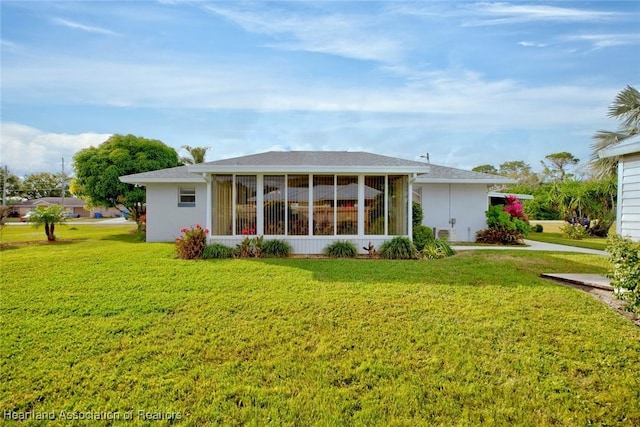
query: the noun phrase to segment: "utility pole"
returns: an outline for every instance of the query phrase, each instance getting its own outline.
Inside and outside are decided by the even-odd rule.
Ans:
[[[8,171],[8,167],[6,164],[4,168],[3,178],[3,182],[2,201],[2,206],[6,206],[7,183]]]
[[[65,180],[65,172],[64,161],[64,157],[62,157],[62,210],[64,213],[65,199],[65,189],[66,185]]]

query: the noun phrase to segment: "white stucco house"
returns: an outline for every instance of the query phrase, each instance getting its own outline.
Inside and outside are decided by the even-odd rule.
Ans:
[[[497,184],[509,184],[515,181],[503,177],[363,152],[311,151],[291,151],[287,152],[269,152],[124,176],[120,178],[122,182],[145,186],[147,194],[147,241],[171,241],[180,236],[182,228],[199,224],[209,229],[209,241],[233,246],[249,235],[264,235],[266,239],[275,238],[287,240],[296,254],[320,254],[324,247],[336,240],[349,240],[361,248],[370,242],[377,247],[395,235],[412,236],[412,202],[421,203],[424,211],[424,225],[435,228],[438,235],[449,235],[451,241],[474,241],[476,232],[486,227],[485,215],[489,202],[489,188]]]
[[[636,137],[626,143],[603,150],[598,153],[601,158],[606,158],[613,157],[618,158],[618,176],[616,230],[618,234],[629,237],[635,241],[640,241],[640,138]]]

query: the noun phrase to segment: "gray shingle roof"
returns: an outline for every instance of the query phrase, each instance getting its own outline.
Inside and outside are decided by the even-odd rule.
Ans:
[[[341,173],[387,173],[418,174],[417,182],[450,182],[509,183],[514,181],[504,177],[442,166],[438,165],[363,152],[331,151],[272,151],[262,153],[214,161],[198,164],[129,175],[121,177],[122,182],[143,184],[153,182],[205,182],[201,173],[285,173]]]
[[[200,174],[192,173],[188,171],[188,166],[180,166],[178,167],[170,168],[122,176],[120,178],[121,181],[129,183],[145,182],[147,180],[155,181],[178,182],[190,182],[195,180],[204,182],[204,180]]]
[[[288,167],[297,166],[311,168],[321,166],[332,166],[342,167],[365,166],[396,167],[425,167],[426,163],[363,152],[333,151],[272,151],[270,152],[260,153],[251,155],[209,162],[201,164],[212,167],[219,166],[284,166]]]

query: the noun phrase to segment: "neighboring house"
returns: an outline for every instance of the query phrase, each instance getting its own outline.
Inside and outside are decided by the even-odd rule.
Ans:
[[[617,213],[616,222],[616,229],[617,233],[623,236],[628,236],[635,241],[640,241],[640,138],[633,138],[630,142],[603,150],[598,153],[601,158],[616,157],[619,159],[618,166]]]
[[[79,198],[73,197],[47,197],[43,198],[27,200],[18,203],[10,204],[17,216],[23,216],[28,212],[35,209],[40,206],[47,207],[53,205],[64,205],[64,210],[71,213],[75,216],[84,217],[91,217],[98,213],[105,217],[121,216],[122,215],[118,209],[114,208],[96,208],[88,210],[85,207],[85,202]]]
[[[210,230],[209,241],[234,246],[247,235],[262,235],[287,240],[297,254],[320,254],[324,247],[335,240],[351,240],[360,250],[370,242],[377,247],[394,236],[412,236],[412,201],[420,202],[423,207],[425,225],[450,234],[452,240],[473,241],[476,232],[486,227],[485,215],[488,205],[488,194],[490,186],[515,182],[507,178],[363,152],[293,151],[289,152],[270,152],[125,176],[120,177],[122,182],[146,186],[147,198],[147,241],[171,241],[180,236],[180,229],[198,224]]]

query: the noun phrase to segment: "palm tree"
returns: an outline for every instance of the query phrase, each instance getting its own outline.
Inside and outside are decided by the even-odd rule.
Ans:
[[[58,205],[52,205],[48,207],[38,206],[30,215],[28,221],[34,225],[37,229],[40,225],[44,225],[46,235],[48,241],[55,241],[55,234],[54,236],[55,225],[65,222],[64,210],[62,206]]]
[[[608,117],[620,120],[620,125],[618,131],[611,131],[599,130],[593,137],[595,141],[591,145],[592,152],[591,161],[592,167],[595,173],[596,177],[601,178],[616,174],[617,162],[616,158],[610,158],[600,159],[597,153],[601,150],[615,145],[640,133],[640,92],[632,86],[627,86],[619,93],[613,103],[609,108]]]
[[[189,157],[181,157],[180,161],[185,164],[193,164],[204,163],[206,154],[212,147],[192,147],[188,145],[184,145],[180,148],[184,150],[189,154]]]

